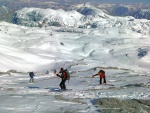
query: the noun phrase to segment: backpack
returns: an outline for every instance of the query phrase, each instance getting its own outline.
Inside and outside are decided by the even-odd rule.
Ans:
[[[98,71],[102,73],[105,75],[105,71],[103,70]]]
[[[105,71],[103,70],[102,69],[102,73],[105,74]]]
[[[34,76],[34,73],[33,72],[29,72],[29,76],[32,77]]]
[[[66,68],[65,72],[67,77],[68,83],[69,83],[70,78],[70,74],[68,70]]]

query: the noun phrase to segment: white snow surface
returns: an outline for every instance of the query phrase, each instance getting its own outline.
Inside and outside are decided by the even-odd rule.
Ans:
[[[150,44],[150,21],[143,19],[135,19],[132,17],[117,17],[107,16],[110,18],[103,18],[95,16],[92,16],[93,20],[88,20],[89,24],[82,18],[89,18],[89,15],[83,15],[75,11],[66,12],[62,10],[42,9],[33,8],[29,9],[26,8],[17,12],[20,17],[20,21],[23,19],[22,23],[32,23],[29,18],[29,13],[34,12],[35,16],[38,12],[51,20],[50,15],[54,19],[56,15],[65,23],[64,26],[55,27],[57,26],[37,27],[31,27],[13,24],[4,22],[0,22],[0,97],[0,113],[7,113],[11,111],[11,113],[44,113],[75,112],[80,113],[84,112],[93,113],[97,113],[97,108],[90,102],[92,99],[103,98],[107,98],[134,99],[132,98],[141,99],[150,99],[150,77]],[[69,85],[66,81],[67,88],[73,90],[62,92],[58,92],[60,80],[52,74],[54,70],[59,71],[61,67],[68,69],[71,74],[71,79]],[[106,74],[107,85],[96,86],[99,82],[99,78],[91,78],[92,75],[97,73],[101,69],[105,70]],[[29,83],[28,71],[35,71],[35,83]],[[71,19],[69,19],[75,17],[76,22]],[[92,28],[93,22],[96,27]],[[49,74],[45,74],[48,70]]]

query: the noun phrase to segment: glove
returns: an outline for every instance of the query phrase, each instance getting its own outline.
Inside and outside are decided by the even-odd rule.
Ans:
[[[54,72],[54,75],[58,74],[57,73],[56,69]]]

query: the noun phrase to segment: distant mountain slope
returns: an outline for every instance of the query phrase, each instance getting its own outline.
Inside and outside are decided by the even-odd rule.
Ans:
[[[98,0],[93,1],[87,0],[82,1],[78,0],[69,1],[71,0],[50,0],[52,1],[46,0],[1,0],[0,3],[0,16],[0,20],[10,22],[13,14],[17,11],[21,9],[26,7],[31,8],[31,7],[42,8],[47,9],[45,8],[58,9],[62,9],[66,11],[71,10],[69,9],[74,9],[79,10],[75,8],[75,7],[81,4],[87,4],[87,2],[91,3],[94,5],[92,6],[98,7],[102,9],[107,11],[108,13],[109,14],[115,16],[133,16],[136,18],[138,16],[134,16],[135,12],[136,13],[140,10],[145,9],[149,9],[150,5],[150,4],[132,4],[128,5],[124,4],[113,4],[105,1],[101,2]],[[149,16],[141,16],[143,15],[139,16],[139,17],[147,19],[149,19]],[[8,11],[7,13],[4,13],[3,7],[6,7]],[[143,0],[142,2],[144,2]]]
[[[112,11],[109,12],[110,14],[116,16],[114,15],[119,16],[132,16],[138,19],[146,19],[150,20],[150,9],[141,9],[134,7],[119,6],[118,7],[114,7],[112,10]]]
[[[140,27],[137,27],[136,29],[135,25],[136,21],[139,21],[140,23],[140,20],[136,20],[135,18],[129,16],[125,17],[114,17],[107,14],[102,11],[101,10],[91,6],[84,6],[79,8],[78,12],[74,10],[69,11],[65,11],[61,9],[57,10],[49,9],[31,8],[25,8],[20,10],[15,13],[12,19],[12,22],[15,24],[27,26],[36,27],[56,26],[62,27],[66,27],[85,28],[100,28],[103,26],[107,28],[112,27],[121,27],[126,26],[124,27],[130,30],[130,31],[140,33],[145,34],[145,33],[149,35],[149,32],[144,30],[149,28],[149,23],[145,23],[144,25],[144,20],[141,20]],[[124,32],[126,31],[121,31]]]
[[[140,19],[149,19],[150,21],[150,9],[143,9],[139,10],[133,14],[134,17]]]
[[[16,24],[19,24],[29,26],[39,26],[39,27],[44,25],[47,26],[74,26],[80,22],[80,19],[84,16],[76,11],[71,11],[65,12],[65,11],[60,9],[60,10],[47,9],[31,8],[25,8],[21,10],[16,12],[13,17],[12,22]]]
[[[93,24],[93,22],[95,22],[100,19],[106,19],[112,17],[104,13],[99,9],[92,7],[83,7],[79,9],[79,12],[78,12],[74,10],[69,11],[59,10],[48,9],[30,8],[25,8],[16,12],[13,17],[12,22],[16,24],[28,26],[36,26],[40,27],[45,26],[71,26],[76,27],[83,26],[87,24]]]

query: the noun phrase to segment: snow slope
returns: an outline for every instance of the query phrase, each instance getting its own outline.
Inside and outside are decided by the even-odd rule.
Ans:
[[[19,71],[40,70],[38,71],[45,70],[50,70],[58,63],[63,63],[63,65],[68,61],[77,62],[81,62],[87,65],[82,67],[91,68],[96,66],[109,67],[114,67],[130,69],[137,70],[144,69],[148,69],[149,65],[149,57],[150,59],[149,50],[149,31],[148,27],[150,22],[146,20],[135,20],[131,23],[130,21],[126,23],[121,17],[116,20],[103,20],[103,22],[98,22],[98,29],[87,29],[59,27],[35,28],[25,27],[11,24],[7,23],[1,22],[1,33],[0,31],[1,37],[1,71],[5,71],[13,69]],[[65,65],[73,65],[67,63]]]
[[[70,91],[59,92],[59,84],[61,80],[53,75],[53,73],[47,74],[35,73],[35,82],[33,83],[28,82],[29,80],[28,74],[26,73],[7,72],[7,73],[0,74],[0,112],[5,113],[11,112],[12,113],[42,113],[40,112],[47,113],[67,113],[65,112],[73,113],[71,112],[80,113],[98,113],[102,110],[107,110],[110,106],[102,107],[98,108],[99,105],[93,105],[95,100],[101,98],[106,98],[108,102],[110,98],[115,98],[120,100],[129,99],[133,99],[138,101],[138,99],[146,100],[150,100],[150,91],[149,89],[150,85],[149,78],[149,74],[141,74],[127,70],[114,69],[108,68],[110,69],[105,69],[106,73],[106,78],[108,85],[104,85],[98,86],[99,78],[95,77],[96,78],[91,78],[91,74],[97,73],[101,68],[92,69],[87,71],[80,71],[76,73],[71,73],[71,78],[69,84],[66,82],[67,89],[73,89]],[[147,104],[146,109],[142,109],[143,103],[138,108],[141,112],[148,113],[150,108]],[[116,107],[112,108],[112,106],[117,101],[111,101],[111,113],[117,109],[121,110],[121,106],[116,108]],[[132,108],[132,112],[137,111],[137,106],[136,108]],[[126,106],[125,102],[122,106]],[[110,113],[109,111],[105,113]],[[125,111],[129,110],[127,109]]]
[[[17,24],[24,25],[34,26],[39,26],[39,22],[41,22],[43,27],[43,20],[50,20],[57,21],[57,18],[59,18],[59,24],[65,23],[64,26],[56,27],[49,24],[50,26],[40,28],[36,27],[25,27],[1,22],[1,36],[5,44],[7,43],[6,47],[3,47],[0,49],[7,48],[13,49],[13,55],[7,53],[2,51],[4,55],[0,56],[6,59],[5,60],[1,60],[2,64],[1,69],[7,70],[12,69],[24,71],[27,70],[51,70],[58,63],[65,65],[66,63],[68,69],[71,65],[72,70],[74,70],[74,64],[81,62],[87,66],[83,65],[80,66],[88,69],[94,67],[100,66],[105,67],[115,67],[136,70],[149,70],[150,63],[149,62],[150,57],[149,50],[149,42],[150,30],[149,28],[150,24],[150,20],[139,20],[132,17],[124,17],[126,18],[118,17],[114,17],[107,15],[107,18],[103,18],[105,14],[98,9],[89,6],[82,8],[82,11],[83,15],[75,11],[70,11],[66,12],[62,10],[43,9],[33,8],[25,8],[17,12],[12,20],[16,20]],[[10,61],[10,57],[17,60],[12,60],[14,61],[19,63],[15,64],[18,66],[10,66],[9,63],[13,62]],[[90,10],[92,12],[87,15],[83,12],[87,12]],[[76,17],[76,21],[72,21],[72,17]],[[19,53],[26,54],[20,56]],[[72,62],[65,63],[70,60]],[[72,24],[73,26],[68,27]],[[77,24],[77,26],[73,25]]]
[[[132,17],[124,17],[126,18],[108,16],[110,18],[102,18],[99,16],[84,15],[71,11],[69,13],[62,10],[55,11],[50,9],[38,9],[34,8],[28,9],[26,8],[15,14],[21,17],[17,17],[21,25],[17,25],[0,21],[0,102],[0,112],[5,113],[11,112],[12,113],[43,113],[50,112],[54,113],[63,112],[63,113],[70,112],[81,113],[85,112],[92,113],[96,113],[100,110],[93,103],[94,99],[103,98],[136,99],[150,99],[150,78],[149,80],[150,72],[149,68],[150,64],[150,48],[149,44],[150,40],[150,21],[146,20],[139,20]],[[30,17],[40,17],[35,15],[40,11],[40,14],[45,14],[49,11],[56,16],[62,16],[61,20],[67,23],[63,26],[29,27],[30,26],[35,25],[39,22],[32,21]],[[63,67],[69,70],[71,74],[71,79],[69,84],[66,83],[68,89],[72,89],[71,91],[67,91],[62,93],[58,92],[60,80],[52,74],[55,69],[58,71]],[[107,85],[96,86],[99,82],[99,78],[92,78],[91,76],[96,73],[101,69],[105,70],[106,74]],[[35,71],[35,83],[29,83],[28,71]],[[69,19],[67,15],[79,15],[80,18],[76,17],[78,21],[77,24],[79,26],[74,26],[75,22]],[[23,26],[25,23],[29,23],[29,26]],[[46,15],[40,18],[46,19]],[[149,113],[147,111],[142,109],[145,113]],[[71,22],[73,26],[69,27]],[[21,12],[24,16],[20,16]],[[45,74],[48,70],[49,74]],[[34,15],[28,15],[34,13]]]

